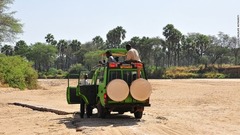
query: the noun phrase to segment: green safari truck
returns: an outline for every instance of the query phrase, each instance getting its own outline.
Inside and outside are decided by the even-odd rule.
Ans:
[[[86,104],[87,117],[91,117],[93,108],[97,108],[97,114],[99,118],[104,118],[112,112],[117,112],[122,115],[125,112],[129,112],[134,114],[135,118],[140,119],[142,118],[144,107],[150,106],[149,100],[152,92],[151,86],[147,79],[147,76],[145,70],[144,63],[138,62],[131,62],[113,62],[101,64],[97,66],[92,77],[91,84],[82,86],[78,84],[77,86],[69,86],[69,82],[68,85],[66,94],[67,98],[67,102],[70,104],[82,104],[80,114],[82,118],[84,114],[84,104]],[[125,56],[126,52],[125,49],[113,49],[109,51],[111,51],[114,56]]]

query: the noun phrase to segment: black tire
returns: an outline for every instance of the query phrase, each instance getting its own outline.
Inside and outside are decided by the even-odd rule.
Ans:
[[[91,115],[92,117],[92,113],[93,107],[92,109],[91,105],[87,105],[86,110],[87,116],[89,119]]]
[[[123,114],[125,113],[121,111],[119,112],[117,113],[119,114]]]
[[[134,115],[136,119],[141,119],[143,114],[142,110],[141,112],[139,111],[135,112],[134,111]]]
[[[80,117],[83,118],[85,113],[85,103],[82,99],[80,106]]]
[[[106,116],[106,112],[105,108],[101,105],[100,101],[98,101],[97,106],[98,113],[97,114],[99,118],[105,118]]]

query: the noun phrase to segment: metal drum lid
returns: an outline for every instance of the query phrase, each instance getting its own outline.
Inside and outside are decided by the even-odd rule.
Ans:
[[[107,93],[108,97],[114,101],[120,102],[121,101],[125,100],[129,94],[129,87],[127,83],[123,80],[119,79],[116,79],[112,80],[112,81],[108,83],[107,87],[106,91],[107,89]]]

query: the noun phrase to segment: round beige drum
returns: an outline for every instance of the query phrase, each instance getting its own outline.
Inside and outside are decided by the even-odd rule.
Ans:
[[[111,100],[119,102],[125,100],[129,94],[129,87],[127,83],[123,80],[119,79],[116,79],[112,80],[112,81],[108,83],[107,87],[106,91],[107,89],[107,94]]]
[[[130,92],[133,98],[139,101],[143,101],[149,98],[152,92],[152,89],[150,84],[147,80],[140,78],[132,82],[131,86],[130,87]]]

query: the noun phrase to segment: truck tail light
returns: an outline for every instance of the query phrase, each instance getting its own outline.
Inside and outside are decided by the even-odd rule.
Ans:
[[[138,68],[142,68],[143,66],[143,64],[141,63],[134,63],[135,67]]]
[[[106,92],[104,95],[104,102],[107,103],[107,97],[108,97]]]
[[[118,67],[118,63],[110,62],[109,65],[110,68],[114,68]]]

